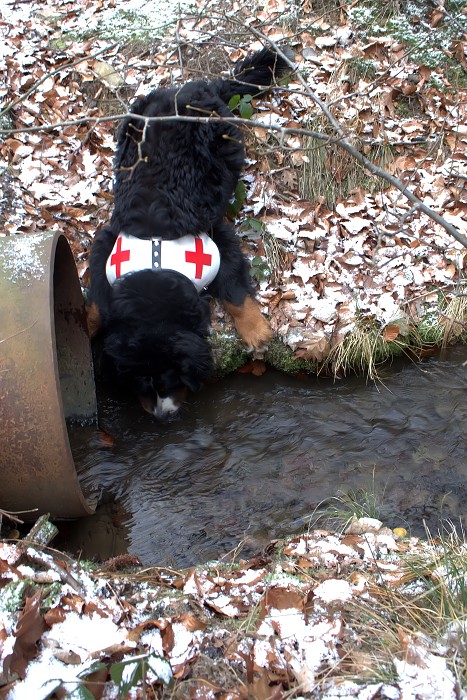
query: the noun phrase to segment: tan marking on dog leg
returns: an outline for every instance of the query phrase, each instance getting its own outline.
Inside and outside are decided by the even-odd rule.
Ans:
[[[99,310],[96,304],[93,302],[91,305],[86,307],[86,311],[88,332],[89,336],[91,339],[95,337],[100,329],[101,325],[101,319]]]
[[[258,302],[248,295],[241,306],[236,306],[229,302],[224,302],[224,306],[233,318],[236,329],[241,338],[249,350],[264,351],[273,335],[272,330],[268,321],[262,314]]]

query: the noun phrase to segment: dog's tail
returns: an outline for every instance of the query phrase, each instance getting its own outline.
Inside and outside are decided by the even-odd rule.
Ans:
[[[249,94],[254,96],[265,92],[276,84],[285,76],[293,70],[288,62],[294,59],[293,52],[287,47],[280,47],[281,52],[287,57],[288,61],[281,56],[272,48],[266,47],[261,50],[249,56],[235,65],[232,79],[223,80],[219,81],[219,90],[221,98],[227,104],[234,95],[243,96]]]

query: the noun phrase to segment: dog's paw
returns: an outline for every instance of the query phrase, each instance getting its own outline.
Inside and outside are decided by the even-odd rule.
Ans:
[[[249,352],[254,351],[260,353],[265,351],[273,335],[272,330],[268,321],[262,314],[258,303],[251,297],[247,296],[241,306],[237,306],[225,301],[225,306],[228,312],[232,315],[236,329]]]
[[[97,335],[101,326],[101,318],[99,310],[96,304],[93,302],[91,305],[86,307],[86,316],[88,332],[89,337],[92,339]]]

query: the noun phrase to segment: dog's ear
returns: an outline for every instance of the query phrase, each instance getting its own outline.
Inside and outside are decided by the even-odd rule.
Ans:
[[[210,347],[207,341],[195,334],[190,332],[177,333],[174,339],[173,350],[179,364],[181,381],[193,392],[198,391],[212,372],[213,368],[213,362]]]

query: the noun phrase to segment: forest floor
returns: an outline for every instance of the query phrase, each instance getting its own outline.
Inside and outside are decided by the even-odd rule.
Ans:
[[[337,136],[316,100],[324,102],[353,147],[394,177],[464,237],[467,230],[467,81],[465,49],[466,14],[458,0],[434,9],[416,1],[406,10],[369,3],[363,7],[287,3],[274,0],[249,8],[232,3],[182,3],[178,19],[170,2],[60,2],[5,3],[2,7],[4,43],[0,55],[3,67],[1,83],[3,142],[0,151],[4,188],[0,217],[4,234],[59,230],[69,239],[85,286],[88,253],[95,229],[108,220],[112,205],[112,165],[116,130],[133,97],[160,86],[226,72],[236,60],[268,39],[292,47],[297,71],[286,86],[277,87],[270,97],[238,106],[241,116],[252,116],[245,130],[249,156],[232,210],[263,309],[270,319],[276,336],[265,359],[278,368],[290,371],[330,369],[337,373],[359,365],[374,374],[373,364],[404,351],[425,352],[428,346],[460,340],[466,335],[465,247],[396,188],[367,170],[337,144],[313,139],[308,131]],[[230,320],[218,305],[213,306],[213,331],[232,338]],[[244,364],[246,357],[237,346],[232,365]],[[280,127],[299,131],[281,133]]]
[[[3,189],[0,204],[2,236],[57,230],[68,236],[84,287],[87,281],[87,262],[94,231],[108,220],[112,205],[112,163],[118,122],[134,96],[173,82],[221,73],[267,38],[293,48],[298,73],[269,97],[255,102],[246,135],[249,159],[232,210],[256,283],[258,298],[277,335],[265,360],[287,371],[322,368],[326,361],[334,373],[358,365],[372,374],[378,361],[407,349],[421,353],[433,345],[466,338],[465,247],[396,188],[365,170],[336,144],[313,140],[307,130],[334,134],[315,98],[325,102],[354,146],[408,188],[463,236],[467,230],[467,111],[465,38],[467,14],[458,0],[434,6],[412,0],[404,11],[398,3],[348,5],[270,0],[260,4],[179,2],[176,17],[173,2],[32,0],[0,3],[1,168]],[[372,518],[355,518],[336,532],[316,530],[276,543],[246,562],[235,553],[227,560],[182,571],[143,567],[127,556],[96,567],[25,539],[0,543],[0,697],[9,700],[71,697],[82,700],[123,698],[266,699],[358,697],[362,700],[466,697],[467,560],[464,536],[450,527],[436,538],[412,539],[402,530],[391,531]],[[213,307],[213,329],[230,338],[230,321],[218,306]],[[281,135],[280,127],[303,131]],[[246,360],[236,353],[234,366]]]
[[[408,536],[402,528],[391,530],[372,517],[351,518],[339,533],[315,529],[301,535],[273,543],[256,556],[244,561],[236,551],[223,560],[181,571],[160,567],[143,568],[132,555],[121,555],[98,566],[74,561],[63,553],[26,541],[0,543],[0,662],[0,697],[10,700],[65,698],[84,700],[143,698],[218,700],[285,700],[289,698],[358,698],[362,700],[447,700],[465,697],[466,675],[467,556],[465,542],[452,528],[429,542]]]

